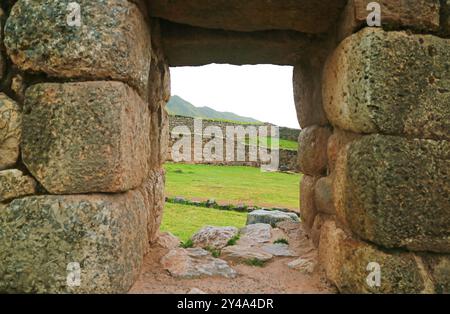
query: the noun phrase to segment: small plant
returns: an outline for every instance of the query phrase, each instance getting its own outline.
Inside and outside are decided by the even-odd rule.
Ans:
[[[250,266],[260,267],[264,267],[265,265],[265,261],[260,260],[256,258],[251,258],[253,259],[249,259],[245,261],[245,265],[246,264]]]
[[[191,240],[193,239],[190,239],[185,242],[181,242],[180,247],[187,249],[188,248],[192,248],[194,245],[193,241]]]
[[[229,240],[228,239],[227,246],[231,246],[236,245],[237,241],[240,239],[240,235],[239,234],[235,236]]]
[[[205,248],[206,250],[210,252],[213,257],[216,258],[220,257],[221,253],[222,252],[218,249],[213,248],[208,246],[208,247]]]
[[[289,241],[288,240],[283,238],[280,238],[276,240],[275,239],[274,244],[284,244],[288,245],[289,243]]]

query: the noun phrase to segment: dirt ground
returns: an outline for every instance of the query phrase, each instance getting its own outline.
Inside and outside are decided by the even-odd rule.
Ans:
[[[230,266],[238,272],[238,277],[233,279],[218,277],[211,277],[195,279],[178,279],[171,276],[160,264],[160,259],[169,251],[155,246],[145,258],[141,276],[129,292],[133,294],[153,294],[162,293],[166,294],[177,293],[181,294],[188,293],[191,289],[196,288],[211,294],[301,294],[318,293],[323,294],[336,293],[335,289],[327,283],[322,272],[317,269],[311,274],[304,274],[297,270],[290,269],[286,264],[298,258],[294,257],[278,257],[267,263],[264,267],[250,266],[243,264],[237,264],[229,261]],[[317,253],[308,240],[301,232],[296,231],[289,234],[291,248],[301,256],[315,257]]]

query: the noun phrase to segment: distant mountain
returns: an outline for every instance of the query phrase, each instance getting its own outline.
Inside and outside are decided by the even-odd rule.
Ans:
[[[199,118],[212,119],[228,120],[232,121],[250,123],[261,123],[261,122],[252,118],[247,117],[243,117],[230,112],[220,112],[213,109],[209,107],[197,107],[193,105],[187,101],[176,95],[173,95],[170,100],[166,107],[169,114]]]

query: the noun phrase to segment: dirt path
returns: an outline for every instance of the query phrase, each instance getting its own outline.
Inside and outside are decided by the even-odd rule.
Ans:
[[[304,274],[300,271],[289,268],[287,264],[297,258],[293,257],[278,257],[269,262],[263,267],[250,266],[243,264],[237,264],[229,261],[230,266],[238,272],[239,276],[234,279],[228,279],[220,277],[212,277],[196,279],[178,279],[171,276],[167,271],[163,269],[160,263],[161,258],[169,251],[167,249],[157,248],[152,248],[150,252],[146,257],[144,262],[144,266],[139,279],[129,292],[134,294],[145,293],[188,293],[191,289],[196,288],[208,293],[215,294],[243,294],[254,293],[258,294],[273,293],[277,294],[282,293],[294,293],[298,294],[309,293],[336,293],[335,289],[325,282],[323,273],[316,269],[312,274]],[[316,256],[317,254],[307,238],[300,232],[297,231],[289,235],[291,246],[300,256]]]

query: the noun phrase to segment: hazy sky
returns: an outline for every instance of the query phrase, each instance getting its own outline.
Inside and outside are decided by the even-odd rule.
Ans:
[[[263,65],[247,66],[238,66],[214,64],[200,67],[171,67],[172,95],[177,95],[197,106],[208,106],[219,111],[228,111],[243,116],[251,117],[264,122],[270,122],[282,126],[299,128],[293,97],[292,76],[293,68],[286,66]]]

